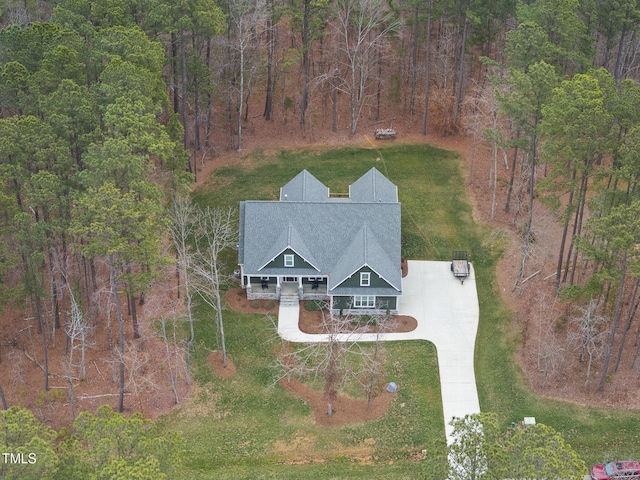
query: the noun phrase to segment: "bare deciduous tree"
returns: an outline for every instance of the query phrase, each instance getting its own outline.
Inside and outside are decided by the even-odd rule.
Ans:
[[[66,334],[69,340],[68,360],[65,366],[69,388],[69,396],[72,415],[72,419],[75,420],[76,416],[74,387],[73,383],[74,379],[73,373],[76,366],[74,363],[74,352],[78,347],[77,342],[80,343],[81,358],[80,363],[80,380],[85,382],[87,378],[86,371],[86,356],[87,338],[91,336],[93,332],[93,328],[86,320],[85,316],[77,302],[74,293],[69,286],[69,294],[71,306],[70,316],[70,320],[65,328]]]
[[[223,366],[227,366],[225,337],[222,314],[223,304],[220,292],[220,286],[228,279],[222,269],[220,254],[226,249],[235,246],[238,240],[236,224],[235,209],[213,209],[208,207],[197,212],[196,223],[196,248],[195,257],[192,268],[197,278],[194,288],[205,303],[214,310],[218,348],[222,352]]]
[[[332,416],[335,412],[335,403],[340,389],[348,379],[352,378],[361,383],[363,378],[370,379],[372,370],[375,375],[375,364],[370,353],[364,350],[358,341],[358,334],[353,332],[352,325],[355,317],[348,315],[339,315],[328,313],[323,309],[322,324],[323,338],[321,342],[304,344],[289,350],[283,350],[275,363],[279,373],[278,381],[285,378],[298,377],[305,377],[322,378],[324,383],[324,397],[327,404],[327,415]]]
[[[378,53],[386,47],[389,37],[399,28],[401,21],[383,0],[336,0],[338,33],[344,66],[346,70],[346,74],[338,88],[348,95],[350,104],[351,134],[355,135],[363,108],[373,94],[370,84],[378,57]]]
[[[162,340],[164,348],[166,370],[169,380],[175,403],[180,403],[178,388],[182,370],[187,371],[185,350],[188,346],[189,340],[189,333],[185,333],[185,322],[187,322],[186,307],[180,300],[173,299],[163,295],[151,296],[145,307],[145,314],[152,319],[154,336]]]
[[[190,381],[190,350],[195,337],[194,327],[193,306],[194,308],[192,285],[192,265],[193,253],[189,241],[193,239],[194,229],[194,222],[196,218],[196,210],[190,199],[183,197],[177,197],[174,201],[169,213],[171,218],[170,230],[176,252],[178,276],[182,277],[184,286],[187,318],[189,329],[189,336],[185,350],[185,358],[187,374],[187,381]],[[178,298],[180,293],[180,285],[178,285]]]
[[[370,411],[373,396],[375,389],[375,382],[376,378],[381,372],[384,362],[384,356],[385,352],[382,344],[380,335],[389,329],[392,319],[391,315],[388,313],[371,317],[371,321],[377,326],[376,335],[376,340],[374,346],[374,350],[370,358],[369,367],[369,371],[370,375],[368,384],[365,385],[365,390],[367,394],[367,411]]]
[[[537,362],[538,371],[543,374],[542,388],[545,388],[549,379],[554,377],[560,370],[565,358],[565,350],[555,334],[552,321],[555,304],[558,296],[554,296],[551,302],[546,301],[547,295],[543,293],[540,296],[538,315],[538,331]]]
[[[157,389],[152,376],[148,374],[149,353],[142,350],[136,342],[126,344],[123,362],[125,364],[127,372],[126,381],[127,391],[132,393],[137,399],[140,413],[144,414],[143,399],[149,396],[148,393]],[[144,336],[141,336],[140,341],[144,341]]]
[[[586,387],[590,380],[592,363],[600,359],[605,353],[607,332],[603,330],[608,322],[607,318],[597,314],[599,304],[596,300],[592,298],[586,307],[579,307],[581,314],[579,317],[572,319],[571,323],[574,328],[568,332],[568,343],[579,351],[579,361],[582,362],[587,358],[587,366],[586,379],[584,385]]]
[[[453,100],[451,97],[450,87],[454,80],[455,67],[453,63],[456,37],[455,30],[450,22],[444,22],[440,27],[440,32],[438,38],[433,61],[433,71],[437,89],[434,95],[437,108],[441,110],[441,136],[445,136],[453,130],[452,126],[451,107]]]
[[[242,148],[242,121],[245,90],[245,77],[247,58],[247,54],[250,48],[255,45],[256,33],[258,26],[263,24],[267,17],[266,5],[264,0],[235,0],[229,3],[229,8],[228,17],[230,25],[234,32],[234,38],[229,46],[239,54],[238,79],[237,133],[238,142],[236,147],[239,152]]]
[[[492,158],[492,162],[489,173],[489,184],[492,189],[491,220],[494,221],[498,181],[498,153],[501,152],[505,163],[505,168],[508,168],[507,155],[505,148],[505,133],[504,118],[500,115],[498,102],[491,84],[476,86],[474,94],[466,98],[464,104],[465,114],[462,120],[463,129],[467,134],[471,134],[474,141],[474,147],[472,151],[472,156],[475,151],[475,144],[481,134],[484,142],[490,146]],[[473,156],[472,157],[472,170],[473,168]]]

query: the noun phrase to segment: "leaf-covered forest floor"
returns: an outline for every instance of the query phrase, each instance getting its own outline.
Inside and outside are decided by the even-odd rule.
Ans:
[[[33,411],[37,418],[53,428],[68,427],[73,421],[69,390],[68,366],[70,357],[65,353],[65,334],[59,330],[48,342],[49,392],[43,390],[43,355],[41,339],[35,320],[30,317],[30,309],[23,310],[6,306],[2,312],[0,377],[8,405],[20,405]],[[160,316],[169,317],[181,308],[181,301],[176,298],[176,284],[171,267],[164,276],[170,280],[157,282],[141,304],[139,295],[136,304],[141,338],[135,339],[131,321],[124,298],[122,307],[125,315],[125,362],[126,366],[125,415],[140,411],[145,417],[155,419],[173,409],[176,405],[166,364],[167,358],[165,343],[158,337],[159,327],[154,320]],[[108,286],[98,285],[100,311],[94,311],[96,328],[88,340],[85,351],[86,381],[80,378],[81,349],[77,340],[72,362],[76,365],[72,375],[76,415],[84,410],[95,413],[100,406],[107,404],[116,409],[118,397],[118,382],[112,380],[112,374],[117,378],[117,360],[112,367],[106,314],[108,298]],[[178,399],[182,401],[188,397],[189,389],[182,371],[176,387]],[[115,352],[117,356],[117,325],[114,316],[110,319]],[[107,267],[97,262],[98,271]]]

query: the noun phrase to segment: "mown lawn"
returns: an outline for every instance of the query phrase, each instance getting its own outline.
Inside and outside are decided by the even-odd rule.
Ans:
[[[215,349],[215,334],[209,312],[202,308],[198,313],[196,361],[198,392],[193,400],[163,420],[163,426],[182,432],[186,440],[185,478],[419,478],[421,466],[414,454],[444,436],[435,347],[427,342],[387,343],[386,381],[394,380],[401,386],[397,398],[384,419],[340,428],[316,426],[308,406],[274,384],[274,351],[279,341],[272,325],[262,316],[225,311],[227,349],[237,368],[236,375],[224,381],[212,376],[206,361],[207,349]],[[374,166],[398,186],[402,210],[403,255],[410,259],[448,260],[453,249],[468,249],[476,270],[481,317],[476,352],[476,373],[482,410],[497,412],[505,427],[529,414],[561,431],[588,464],[602,459],[604,454],[640,456],[640,419],[636,412],[591,409],[545,399],[530,393],[512,359],[517,344],[508,330],[510,313],[500,301],[495,282],[495,267],[501,251],[501,234],[473,223],[470,205],[466,199],[460,159],[454,153],[423,145],[406,145],[377,149],[308,150],[268,154],[258,152],[232,166],[217,170],[206,185],[193,195],[201,205],[234,206],[242,199],[277,199],[280,187],[305,167],[334,192],[347,192],[348,185]],[[235,268],[235,252],[226,254],[227,268]]]

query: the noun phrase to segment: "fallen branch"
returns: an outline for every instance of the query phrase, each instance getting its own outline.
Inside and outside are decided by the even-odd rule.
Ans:
[[[522,279],[521,285],[525,283],[529,280],[537,275],[542,271],[540,270],[537,271],[523,280]]]
[[[101,395],[84,396],[78,397],[79,400],[90,399],[100,398],[109,397],[117,397],[120,395],[118,394],[99,394]],[[130,395],[130,393],[125,392],[124,395]]]
[[[545,277],[543,280],[546,280],[556,275],[558,273],[556,272],[553,273]],[[566,270],[563,269],[559,272],[562,273]]]
[[[23,348],[23,352],[25,356],[41,369],[44,373],[45,369],[44,368],[35,358],[31,356],[27,353],[26,349]]]
[[[97,371],[103,380],[104,380],[104,376],[103,378],[102,374],[95,361],[93,361],[93,363]]]

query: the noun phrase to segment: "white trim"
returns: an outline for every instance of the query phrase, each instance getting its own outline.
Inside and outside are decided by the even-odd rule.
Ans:
[[[277,255],[272,258],[267,262],[265,264],[258,268],[258,272],[259,271],[263,269],[272,262],[279,256],[283,254],[286,250],[291,250],[296,255],[300,257],[301,259],[312,267],[319,272],[322,271],[302,255],[300,254],[293,248],[289,245],[283,249]]]
[[[293,268],[295,265],[295,255],[293,254],[284,254],[284,267],[289,268]]]
[[[375,308],[375,303],[376,299],[375,295],[353,295],[353,308]]]
[[[341,285],[348,279],[350,278],[357,272],[363,268],[367,267],[367,268],[371,269],[371,272],[376,274],[380,278],[384,280],[390,287],[394,289],[398,292],[401,292],[402,290],[394,285],[388,280],[383,276],[379,274],[376,270],[367,263],[364,264],[352,272],[351,274],[344,278],[338,283],[328,290],[333,291]],[[399,271],[401,268],[401,266],[398,266]],[[402,278],[401,281],[402,283]]]

